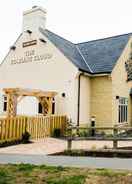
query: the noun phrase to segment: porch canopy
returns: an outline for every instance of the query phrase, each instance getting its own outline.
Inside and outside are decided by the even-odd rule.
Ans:
[[[4,88],[3,90],[7,97],[7,116],[9,117],[13,117],[17,115],[17,104],[26,96],[31,96],[36,97],[41,104],[42,105],[42,109],[43,115],[52,114],[52,104],[53,96],[54,98],[57,94],[56,92],[52,91],[44,91],[36,89],[31,89],[15,88]]]

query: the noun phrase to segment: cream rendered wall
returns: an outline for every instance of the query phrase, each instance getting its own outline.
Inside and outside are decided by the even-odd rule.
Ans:
[[[80,85],[80,124],[82,124],[89,125],[90,121],[90,107],[91,91],[91,84],[90,77],[86,75],[82,75],[80,81],[81,82]]]
[[[95,116],[96,121],[96,125],[99,126],[111,126],[112,118],[112,86],[111,77],[109,76],[99,76],[97,77],[92,77],[91,80],[91,116]]]
[[[56,97],[56,114],[66,114],[72,118],[74,122],[76,121],[77,111],[77,92],[76,88],[77,84],[77,80],[76,75],[77,77],[78,70],[52,43],[45,37],[41,33],[37,32],[30,35],[28,33],[24,32],[22,36],[18,40],[15,45],[16,45],[16,50],[14,51],[11,50],[0,67],[0,90],[2,95],[2,88],[16,87],[36,89],[55,91],[59,93]],[[52,58],[46,60],[34,62],[24,63],[19,64],[11,65],[11,60],[23,57],[25,52],[35,50],[35,55],[52,54]],[[29,114],[29,108],[31,112],[37,113],[37,108],[35,111],[32,103],[37,103],[35,98],[31,100],[30,97],[28,103],[21,102],[21,106],[20,103],[18,109],[19,113],[23,112],[23,108],[27,108]],[[21,43],[33,40],[37,38],[37,45],[23,48]],[[45,44],[39,41],[39,37],[44,39],[48,42]],[[64,98],[60,95],[64,92],[66,93],[66,97]]]
[[[132,112],[131,106],[132,106],[131,102],[131,98],[129,94],[132,87],[132,82],[127,82],[127,73],[125,69],[125,63],[128,59],[130,55],[131,51],[131,48],[132,38],[131,38],[125,48],[122,54],[118,60],[113,70],[111,75],[112,79],[112,120],[113,124],[118,124],[118,106],[119,102],[120,101],[116,100],[116,96],[125,97],[127,97],[129,101],[128,102],[128,123],[130,124],[132,121]]]

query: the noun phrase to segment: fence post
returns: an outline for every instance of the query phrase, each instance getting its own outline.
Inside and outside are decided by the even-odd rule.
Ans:
[[[117,132],[117,128],[112,129],[115,131],[113,132],[114,134],[113,147],[115,149],[119,148],[118,147],[118,142],[119,141],[115,140],[117,136],[118,130]]]
[[[70,151],[71,151],[72,147],[72,139],[70,138],[71,139],[67,139],[67,150]]]
[[[113,148],[116,149],[118,148],[118,141],[117,140],[113,140]]]

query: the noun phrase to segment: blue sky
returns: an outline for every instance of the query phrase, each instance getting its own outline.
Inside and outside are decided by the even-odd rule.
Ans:
[[[1,25],[0,34],[0,62],[8,51],[10,46],[12,45],[22,30],[22,13],[23,11],[31,8],[32,6],[37,5],[46,8],[47,12],[47,21],[46,28],[74,42],[78,42],[91,40],[120,34],[132,32],[132,1],[130,0],[86,0],[5,0],[1,2],[0,11],[0,21]]]

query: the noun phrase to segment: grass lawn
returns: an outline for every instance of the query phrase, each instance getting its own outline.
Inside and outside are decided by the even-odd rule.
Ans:
[[[44,165],[38,166],[26,164],[13,165],[7,164],[9,165],[0,165],[0,184],[132,184],[132,172],[128,171],[115,171],[104,169],[99,169],[73,168],[53,167],[46,166]]]

